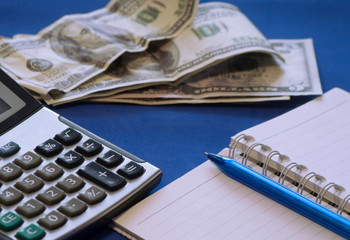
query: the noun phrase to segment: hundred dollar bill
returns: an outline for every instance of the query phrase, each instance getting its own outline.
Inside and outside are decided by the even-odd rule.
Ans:
[[[187,79],[177,86],[161,85],[148,87],[116,94],[112,96],[107,97],[105,101],[115,101],[115,99],[127,99],[131,100],[150,99],[158,99],[160,103],[162,98],[171,101],[170,99],[199,99],[225,97],[245,97],[278,96],[285,95],[289,96],[302,95],[318,95],[322,94],[322,90],[313,46],[312,39],[299,39],[297,40],[270,40],[273,47],[279,51],[285,62],[281,62],[276,56],[259,53],[249,53],[232,58],[213,67],[207,69]]]
[[[55,90],[66,92],[76,87],[82,83],[105,70],[109,65],[113,61],[125,52],[140,52],[146,49],[150,41],[173,38],[191,23],[194,17],[199,0],[156,0],[112,0],[106,7],[86,14],[67,15],[42,30],[36,35],[19,35],[11,39],[0,39],[0,63],[16,76],[19,83],[25,87],[41,94],[46,94],[50,91]]]
[[[252,52],[263,52],[279,56],[277,51],[274,50],[270,43],[245,15],[235,6],[227,3],[217,2],[199,4],[196,16],[191,25],[175,38],[167,41],[152,42],[146,51],[139,53],[126,53],[111,64],[107,71],[95,77],[83,84],[67,93],[59,92],[51,92],[43,97],[48,104],[58,104],[103,94],[109,95],[132,88],[139,88],[146,85],[151,85],[163,83],[170,83],[184,77],[195,73],[221,61],[243,53]]]

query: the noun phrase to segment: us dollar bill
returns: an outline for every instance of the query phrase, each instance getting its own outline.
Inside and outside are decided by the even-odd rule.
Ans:
[[[166,102],[182,102],[186,99],[195,100],[204,99],[209,102],[216,98],[227,101],[227,97],[233,97],[240,101],[249,99],[239,99],[242,97],[285,96],[308,95],[318,95],[322,94],[322,90],[312,39],[298,39],[296,40],[269,40],[274,48],[279,51],[285,62],[284,62],[272,55],[260,53],[249,53],[232,58],[217,65],[188,78],[180,84],[176,86],[163,85],[153,86],[121,93],[106,97],[104,101],[115,102],[115,99],[126,99],[131,100],[152,99],[146,102],[150,102],[162,104]]]
[[[274,96],[268,97],[224,97],[195,99],[173,98],[158,98],[152,99],[148,98],[140,99],[129,99],[108,97],[94,98],[86,99],[90,102],[117,103],[125,103],[143,105],[160,105],[183,104],[198,104],[221,103],[247,103],[256,102],[277,101],[290,100],[290,96]]]
[[[111,63],[125,52],[140,52],[146,49],[150,41],[173,38],[191,23],[195,15],[199,0],[156,0],[112,0],[106,7],[86,14],[67,15],[42,30],[36,35],[19,35],[10,39],[0,39],[0,60],[2,65],[15,76],[19,83],[29,89],[41,94],[46,94],[53,90],[66,92],[71,90],[105,70]]]
[[[110,95],[130,89],[163,83],[172,83],[187,76],[192,75],[210,66],[237,55],[249,52],[263,52],[281,57],[274,49],[270,43],[246,16],[235,6],[231,4],[219,2],[206,3],[199,4],[195,18],[190,26],[184,30],[181,34],[174,38],[166,41],[152,42],[146,51],[139,53],[126,53],[112,63],[110,67],[103,73],[93,78],[69,92],[51,92],[43,97],[48,104],[59,104],[95,96]]]

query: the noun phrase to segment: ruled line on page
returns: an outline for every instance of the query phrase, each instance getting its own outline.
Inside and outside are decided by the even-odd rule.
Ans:
[[[275,134],[267,137],[261,140],[264,141],[265,141],[271,138],[277,137],[276,136],[292,130],[299,127],[304,124],[308,123],[315,120],[323,115],[328,114],[329,112],[337,110],[337,108],[341,106],[349,101],[345,100],[339,103],[320,113],[297,124]]]
[[[219,175],[224,174],[220,172],[218,172],[217,175],[215,175],[210,178],[204,182],[203,182],[196,188],[194,188],[182,195],[175,199],[171,202],[157,211],[150,215],[148,217],[137,223],[139,225],[148,220],[148,219],[153,217],[158,213],[169,207],[173,204],[178,201],[182,198],[186,197],[187,195],[192,193],[194,191],[199,187],[203,186],[204,185],[208,182],[215,178]]]

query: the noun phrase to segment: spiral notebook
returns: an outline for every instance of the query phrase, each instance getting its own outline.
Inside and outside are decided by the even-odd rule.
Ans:
[[[132,239],[269,239],[341,239],[341,237],[264,196],[233,180],[222,173],[211,162],[207,161],[196,168],[144,200],[114,220],[113,225],[114,229]],[[300,194],[345,217],[350,218],[350,94],[338,88],[334,88],[322,96],[276,118],[246,130],[233,136],[227,148],[223,149],[220,154],[230,157],[245,164],[256,171],[290,188]]]

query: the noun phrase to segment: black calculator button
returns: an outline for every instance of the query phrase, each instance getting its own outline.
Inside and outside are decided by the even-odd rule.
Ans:
[[[40,156],[39,156],[34,153],[29,151],[13,161],[16,165],[20,166],[21,168],[25,170],[29,170],[34,168],[40,165],[42,162],[43,161]]]
[[[0,203],[6,206],[9,206],[17,203],[21,201],[24,197],[24,195],[19,191],[14,188],[10,187],[6,189],[2,191],[2,192],[0,195]]]
[[[5,158],[11,156],[15,154],[20,150],[20,146],[16,143],[12,141],[0,147],[0,157]]]
[[[17,228],[23,224],[23,218],[16,214],[10,211],[0,217],[0,229],[6,231],[10,231]]]
[[[63,169],[55,164],[53,163],[49,163],[41,169],[37,170],[35,173],[35,175],[39,177],[45,181],[52,181],[57,179],[63,175],[64,173]]]
[[[36,200],[34,199],[30,199],[21,206],[19,206],[14,210],[20,214],[25,217],[30,218],[37,216],[41,214],[46,210],[45,206]]]
[[[75,198],[72,198],[72,199],[60,206],[58,209],[60,212],[69,217],[75,217],[81,214],[86,211],[87,207],[87,205],[83,202]]]
[[[59,157],[56,161],[56,163],[64,167],[69,169],[74,168],[80,165],[84,162],[84,157],[80,154],[72,150],[69,151],[64,154],[64,155]]]
[[[44,142],[36,147],[35,150],[37,152],[42,155],[46,157],[51,157],[56,155],[60,153],[63,149],[63,148],[62,144],[58,142],[53,139],[49,139]]]
[[[84,192],[79,194],[78,197],[81,200],[91,205],[98,203],[102,201],[106,198],[107,194],[105,192],[98,188],[94,186],[93,186],[89,188]]]
[[[72,174],[71,174],[64,179],[56,184],[57,187],[61,189],[67,193],[72,193],[77,191],[81,189],[85,184],[85,182],[80,178]]]
[[[88,179],[100,186],[108,190],[113,191],[117,190],[121,188],[126,185],[126,180],[109,170],[98,164],[94,162],[91,162],[84,167],[78,170],[79,175]]]
[[[72,145],[78,142],[82,139],[82,134],[71,128],[68,128],[60,133],[55,135],[54,139],[67,146]]]
[[[23,172],[20,168],[15,165],[11,163],[8,163],[6,164],[0,168],[0,179],[5,182],[14,180],[21,176]]]
[[[96,155],[102,151],[103,150],[103,146],[99,143],[91,139],[88,139],[88,140],[81,144],[82,145],[77,146],[75,150],[83,155],[87,157],[90,157]]]
[[[39,190],[40,189],[44,186],[44,182],[39,178],[31,174],[29,175],[20,181],[16,182],[14,186],[23,192],[28,193],[32,193]]]
[[[124,176],[125,178],[132,179],[136,178],[142,175],[145,171],[144,167],[134,162],[130,162],[128,163],[117,171],[120,175]]]
[[[39,193],[36,198],[44,204],[49,206],[54,205],[62,201],[65,197],[65,196],[64,192],[55,187],[52,186],[44,191],[43,193]]]
[[[117,166],[122,163],[124,159],[123,156],[111,150],[110,150],[101,156],[97,158],[96,162],[97,162],[102,165],[108,168],[109,168]]]
[[[56,211],[52,211],[45,216],[46,217],[41,218],[38,220],[38,224],[45,228],[49,230],[53,230],[58,228],[64,225],[68,220],[65,216]]]
[[[15,237],[21,240],[39,240],[43,238],[46,235],[45,230],[35,224],[31,224],[29,225],[23,229],[22,229],[16,233]]]

